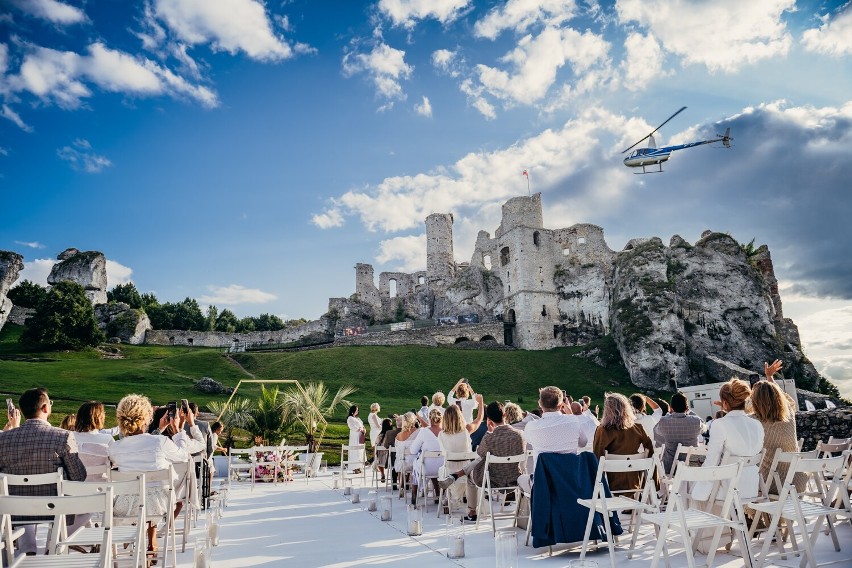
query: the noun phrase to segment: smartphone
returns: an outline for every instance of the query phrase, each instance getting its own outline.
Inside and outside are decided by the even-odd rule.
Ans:
[[[15,406],[12,398],[8,398],[6,399],[7,405],[7,410],[9,415],[13,415],[15,410]]]
[[[174,419],[176,416],[177,403],[174,401],[172,401],[167,404],[167,414],[169,417],[169,419]]]
[[[469,379],[465,378],[463,380],[464,385],[465,384],[469,384]]]
[[[751,373],[748,378],[751,387],[752,387],[763,379],[760,375],[756,373]]]
[[[189,404],[188,399],[181,399],[181,408],[182,410],[186,415],[189,411]]]

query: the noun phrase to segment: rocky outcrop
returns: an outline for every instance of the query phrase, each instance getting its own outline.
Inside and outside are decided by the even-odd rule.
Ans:
[[[0,329],[2,329],[8,319],[13,307],[12,301],[7,298],[7,294],[17,279],[20,272],[24,268],[23,257],[16,253],[8,251],[0,251]]]
[[[805,412],[796,412],[796,418],[797,436],[804,438],[803,451],[809,451],[815,449],[819,441],[827,442],[830,437],[841,439],[852,437],[852,407],[844,407],[834,409]]]
[[[234,389],[233,387],[226,387],[221,383],[209,377],[203,377],[195,383],[195,389],[200,392],[208,394],[229,394],[233,393]]]
[[[98,321],[99,328],[103,330],[109,338],[117,338],[123,343],[137,345],[145,343],[146,332],[152,328],[149,317],[143,310],[131,308],[127,303],[115,302],[110,304],[100,304],[95,307],[95,316]]]
[[[632,247],[619,253],[614,263],[611,311],[612,332],[634,384],[648,388],[662,388],[719,381],[715,357],[745,369],[762,370],[763,362],[780,358],[785,361],[785,378],[795,378],[800,387],[812,387],[818,373],[802,354],[793,322],[776,317],[780,303],[762,271],[752,265],[737,241],[723,233],[708,233],[693,246],[678,236],[673,237],[668,248],[657,238],[632,242]]]
[[[78,283],[85,289],[87,297],[92,301],[93,305],[103,304],[107,303],[107,284],[106,259],[102,252],[88,251],[82,252],[74,248],[68,248],[57,256],[59,262],[53,266],[47,281],[52,285],[62,281],[70,281]]]

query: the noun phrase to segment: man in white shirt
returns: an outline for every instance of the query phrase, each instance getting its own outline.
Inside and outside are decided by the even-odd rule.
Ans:
[[[654,436],[654,428],[662,416],[662,411],[659,405],[649,397],[636,393],[630,396],[630,400],[635,412],[636,422],[641,425],[649,437],[653,440]],[[648,415],[646,412],[649,405],[652,409],[652,414]]]
[[[532,470],[518,478],[518,484],[524,491],[529,491],[531,487],[531,475],[534,471],[537,458],[540,453],[576,453],[592,439],[587,438],[577,417],[562,412],[564,401],[562,390],[553,386],[548,386],[540,390],[539,406],[542,410],[542,416],[537,420],[527,423],[524,432],[524,438],[532,448],[533,454]]]
[[[594,433],[598,426],[598,422],[594,418],[594,417],[585,413],[583,405],[579,401],[574,401],[570,406],[570,411],[577,419],[581,429],[587,441],[587,444],[591,444],[594,438]]]
[[[599,407],[596,405],[594,413],[591,410],[591,405],[590,407],[591,400],[589,396],[583,396],[578,402],[582,403],[583,409],[583,414],[593,420],[596,426],[600,424],[598,417],[599,411]]]

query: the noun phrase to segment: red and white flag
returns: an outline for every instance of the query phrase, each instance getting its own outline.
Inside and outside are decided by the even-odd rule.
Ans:
[[[528,171],[525,169],[524,168],[522,175],[526,177],[528,177]]]

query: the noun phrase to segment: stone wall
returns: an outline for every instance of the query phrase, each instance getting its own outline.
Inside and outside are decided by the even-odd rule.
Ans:
[[[335,337],[335,345],[368,345],[377,346],[422,345],[426,346],[451,345],[464,338],[470,341],[479,341],[486,337],[490,337],[502,344],[503,332],[503,327],[501,323],[485,323],[464,325],[438,326],[422,329],[368,333],[356,336]]]
[[[27,308],[19,306],[12,306],[7,322],[19,325],[25,325],[26,319],[35,314],[35,310],[31,308]]]
[[[852,407],[842,407],[840,408],[796,413],[797,436],[804,439],[803,450],[807,451],[815,449],[818,441],[827,441],[831,435],[837,438],[852,438]]]
[[[174,330],[150,330],[146,332],[145,343],[153,345],[187,345],[209,347],[228,347],[233,345],[235,339],[240,343],[286,343],[296,341],[310,335],[331,333],[330,320],[321,317],[321,319],[306,323],[297,327],[274,331],[243,333],[209,332]]]
[[[453,249],[453,214],[443,214],[435,213],[428,216],[425,222],[427,243],[426,274],[426,280],[433,289],[444,289],[455,277],[455,263]]]

